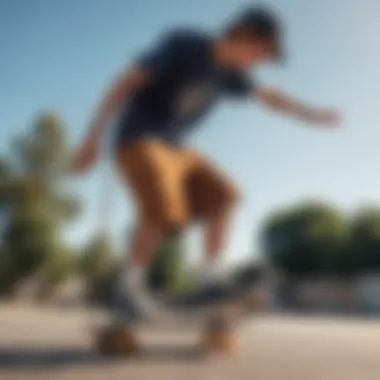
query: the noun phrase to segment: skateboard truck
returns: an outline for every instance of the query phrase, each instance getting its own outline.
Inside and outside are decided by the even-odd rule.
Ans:
[[[237,339],[236,332],[239,323],[246,319],[252,310],[252,305],[240,302],[215,305],[196,320],[196,326],[201,326],[201,334],[198,348],[201,354],[219,354],[225,356],[231,356],[237,351]],[[133,324],[119,323],[113,321],[97,329],[95,335],[95,348],[101,354],[107,356],[116,356],[133,357],[141,352],[141,346],[137,336],[137,330],[138,326]],[[189,331],[188,326],[185,321],[184,327],[177,331]],[[166,323],[167,327],[171,327],[175,325],[178,320],[174,320],[172,325],[170,321]]]
[[[200,318],[194,316],[190,310],[186,310],[187,318],[191,317],[192,325],[195,321],[197,326],[201,324],[201,334],[199,348],[201,352],[205,354],[214,353],[230,356],[236,351],[237,347],[236,329],[239,323],[247,319],[255,311],[262,308],[264,304],[261,299],[259,294],[251,293],[233,300],[227,300],[216,302],[212,305],[208,307],[202,308]],[[137,338],[137,325],[131,321],[127,322],[122,319],[115,319],[115,314],[112,321],[97,329],[95,335],[95,349],[103,355],[112,356],[133,356],[141,352],[140,343]],[[170,321],[165,324],[170,327],[173,326],[179,321],[188,327],[186,322],[180,320],[178,313],[174,312],[172,316],[175,317],[172,324]],[[180,331],[189,330],[182,327]],[[159,326],[162,323],[157,320]]]

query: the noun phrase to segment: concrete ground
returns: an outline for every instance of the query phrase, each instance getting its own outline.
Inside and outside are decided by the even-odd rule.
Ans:
[[[194,331],[184,329],[169,332],[160,330],[143,331],[141,338],[148,348],[141,357],[127,360],[105,360],[92,351],[88,316],[78,312],[49,310],[7,305],[0,307],[0,380],[14,380],[49,379],[66,380],[85,379],[98,380],[110,379],[136,380],[161,379],[192,380],[196,379],[213,380],[250,379],[265,380],[380,380],[380,321],[336,320],[279,316],[260,316],[251,320],[238,334],[240,348],[233,358],[201,358],[194,349],[197,336]]]

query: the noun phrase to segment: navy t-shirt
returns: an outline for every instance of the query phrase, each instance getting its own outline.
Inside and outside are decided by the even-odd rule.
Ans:
[[[160,139],[171,144],[181,144],[198,120],[207,113],[222,95],[229,95],[237,97],[244,97],[252,93],[253,85],[250,80],[245,74],[218,66],[213,59],[212,49],[213,43],[212,38],[198,32],[186,31],[177,31],[169,34],[159,45],[156,49],[138,60],[137,65],[149,70],[151,77],[149,84],[135,93],[126,103],[117,123],[116,143],[118,147],[122,146],[143,138],[152,137]]]

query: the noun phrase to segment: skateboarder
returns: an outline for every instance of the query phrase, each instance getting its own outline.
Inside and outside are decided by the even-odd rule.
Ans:
[[[136,60],[134,66],[121,74],[104,98],[93,118],[89,131],[75,158],[75,171],[84,173],[94,164],[99,155],[100,144],[105,132],[113,120],[116,127],[114,151],[118,170],[133,196],[136,204],[136,224],[130,247],[127,252],[130,262],[123,274],[120,288],[138,315],[145,316],[156,311],[155,305],[146,289],[145,274],[152,260],[152,254],[157,246],[167,234],[185,228],[190,222],[203,221],[205,230],[204,245],[204,259],[200,284],[206,295],[208,289],[222,289],[223,279],[219,254],[223,249],[229,228],[229,222],[240,197],[239,192],[227,175],[201,154],[185,145],[186,138],[200,123],[201,118],[224,96],[245,99],[250,98],[264,106],[307,123],[331,127],[337,125],[339,117],[334,110],[309,107],[276,90],[266,88],[252,81],[248,74],[249,70],[263,64],[284,60],[283,27],[279,19],[270,11],[263,8],[252,8],[245,11],[217,36],[211,36],[196,30],[175,30],[165,36],[154,49]],[[233,126],[238,133],[244,133],[237,126]]]

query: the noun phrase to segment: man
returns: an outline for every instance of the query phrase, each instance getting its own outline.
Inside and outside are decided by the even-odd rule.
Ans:
[[[157,246],[167,234],[185,228],[190,222],[201,221],[205,222],[204,263],[201,275],[201,286],[204,291],[217,288],[223,281],[219,255],[224,246],[230,219],[239,198],[239,193],[227,176],[201,155],[183,144],[188,133],[195,127],[202,116],[224,95],[243,99],[249,97],[267,107],[309,123],[332,126],[338,123],[337,113],[328,109],[319,109],[306,106],[279,91],[266,89],[252,82],[248,76],[248,71],[262,64],[281,60],[283,56],[282,37],[282,27],[278,19],[269,11],[257,7],[246,11],[219,36],[211,37],[196,31],[176,31],[169,34],[155,49],[139,59],[133,68],[122,74],[105,97],[96,113],[84,142],[75,159],[76,171],[83,172],[90,168],[98,156],[101,139],[111,120],[118,114],[115,153],[118,170],[133,194],[137,207],[137,214],[135,230],[129,250],[130,265],[126,268],[120,287],[137,315],[144,316],[155,310],[145,286],[145,273],[152,260],[152,254]]]

